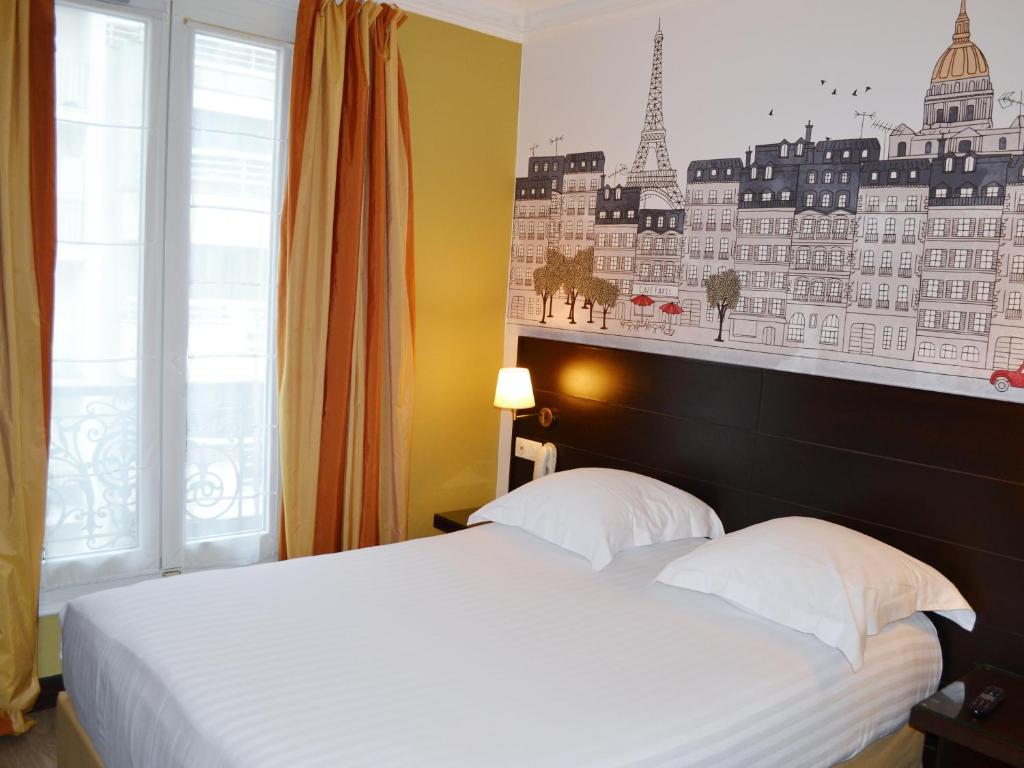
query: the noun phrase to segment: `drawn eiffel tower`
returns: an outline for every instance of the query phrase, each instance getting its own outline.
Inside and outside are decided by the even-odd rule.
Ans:
[[[669,157],[663,113],[662,54],[664,36],[659,22],[658,30],[654,39],[654,51],[648,101],[644,125],[634,163],[627,177],[627,186],[640,187],[644,198],[653,194],[661,198],[673,209],[683,208],[683,195],[678,184],[677,175]],[[652,149],[656,155],[657,170],[649,170],[647,166]]]

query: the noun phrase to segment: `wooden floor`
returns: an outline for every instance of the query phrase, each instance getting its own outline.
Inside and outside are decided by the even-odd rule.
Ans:
[[[19,737],[0,737],[0,765],[4,768],[56,768],[56,709],[49,709],[33,713],[32,717],[38,723],[26,734]]]

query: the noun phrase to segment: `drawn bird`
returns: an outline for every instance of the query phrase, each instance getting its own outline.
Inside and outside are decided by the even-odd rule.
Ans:
[[[867,86],[865,89],[865,91],[866,93],[871,91],[872,89],[872,87],[871,86]]]
[[[822,87],[823,86],[825,85],[827,81],[824,79],[823,78],[820,82]]]
[[[860,89],[855,89],[852,94],[855,97],[859,96],[858,95],[858,90]]]
[[[769,116],[774,116],[774,109],[772,108],[769,113]]]
[[[833,97],[834,96],[837,95],[837,89],[834,89],[832,92]]]

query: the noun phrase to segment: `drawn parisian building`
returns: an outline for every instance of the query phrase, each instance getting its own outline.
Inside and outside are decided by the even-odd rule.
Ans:
[[[540,319],[541,301],[533,291],[533,271],[544,264],[546,251],[549,246],[557,247],[560,225],[560,207],[557,191],[562,179],[563,157],[559,156],[531,157],[527,176],[516,181],[510,268],[509,317],[516,319]]]
[[[895,159],[865,163],[861,166],[857,232],[854,245],[855,259],[852,281],[852,300],[847,311],[846,348],[849,353],[912,361],[916,347],[917,303],[924,249],[931,163],[928,159]]]
[[[1024,293],[1024,156],[1015,156],[1008,163],[1008,178],[1002,251],[999,260],[996,288],[996,308],[993,315],[989,367],[993,369],[1006,369],[1018,366],[1024,359],[1024,326],[1022,322],[1022,297]]]
[[[610,315],[619,320],[630,317],[630,299],[634,292],[635,264],[637,241],[638,217],[641,193],[639,188],[605,185],[598,192],[596,204],[595,233],[595,276],[612,282],[619,289],[619,300],[615,309]]]
[[[664,37],[660,25],[655,36],[650,85],[644,124],[637,152],[631,169],[627,177],[627,186],[642,188],[642,205],[652,208],[656,207],[679,209],[683,207],[683,195],[679,187],[677,173],[670,160],[667,145],[667,135],[663,114],[663,79],[662,66]]]
[[[971,151],[981,154],[1024,151],[1024,119],[1018,117],[1009,128],[995,128],[993,123],[994,93],[987,59],[982,51],[971,39],[971,29],[966,0],[962,0],[960,12],[955,24],[953,41],[936,63],[924,103],[923,129],[916,132],[903,123],[890,136],[890,157],[934,157],[939,150],[940,141],[944,140],[947,148],[960,153]]]
[[[527,176],[516,180],[516,200],[514,209],[510,273],[509,316],[516,319],[540,319],[541,300],[534,291],[533,271],[544,264],[547,250],[553,247],[569,257],[593,244],[597,191],[603,182],[604,152],[586,152],[566,155],[531,157]]]
[[[810,154],[812,127],[808,126],[805,138],[792,143],[785,141],[776,144],[757,145],[753,152],[748,151],[741,177],[737,217],[735,265],[742,289],[742,296],[729,324],[730,340],[771,346],[782,346],[786,337],[788,274],[800,169]]]
[[[813,140],[813,125],[798,139],[755,145],[745,157],[693,161],[687,168],[685,197],[669,156],[663,115],[662,30],[656,32],[647,108],[637,153],[624,185],[605,185],[605,155],[600,151],[530,158],[527,176],[517,180],[508,315],[518,321],[540,320],[540,300],[533,291],[532,274],[552,246],[568,256],[593,245],[595,276],[613,282],[621,296],[609,319],[607,333],[671,335],[675,341],[714,345],[719,320],[706,302],[705,281],[714,273],[735,268],[743,290],[739,304],[726,318],[724,347],[984,378],[991,369],[1017,368],[1024,360],[1024,118],[1003,129],[993,125],[996,102],[987,58],[972,39],[966,0],[962,0],[952,42],[936,62],[925,98],[920,131],[902,124],[889,134],[887,160],[876,139]]]
[[[709,265],[715,272],[735,268],[734,256],[740,180],[743,170],[743,162],[738,157],[695,161],[690,163],[687,173],[686,211],[682,259],[679,271],[679,304],[683,311],[679,324],[705,327],[717,331],[718,325],[717,313],[706,313],[706,293],[703,283]]]
[[[680,263],[684,225],[683,209],[640,209],[637,241],[635,294],[648,296],[656,302],[650,308],[653,317],[658,317],[665,304],[678,303],[679,295],[678,275]],[[675,323],[670,318],[667,322]]]
[[[605,153],[597,151],[565,155],[562,161],[563,175],[560,186],[561,193],[554,200],[561,205],[559,225],[559,243],[563,254],[568,257],[594,245],[596,207],[599,188],[604,184]]]
[[[988,364],[988,345],[993,310],[1010,157],[1005,155],[979,156],[972,151],[963,156],[940,147],[939,155],[932,163],[925,249],[921,280],[915,361],[984,369]]]
[[[851,278],[855,259],[854,240],[861,164],[878,160],[881,147],[875,138],[819,142],[806,148],[804,163],[800,166],[796,196],[797,200],[790,293],[790,329],[799,328],[800,315],[807,319],[802,348],[849,351],[855,354],[870,354],[872,342],[867,325],[855,325],[850,338],[846,338],[847,312],[852,293]]]

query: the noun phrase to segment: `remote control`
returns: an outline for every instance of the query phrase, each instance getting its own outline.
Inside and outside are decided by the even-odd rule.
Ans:
[[[1005,697],[1005,690],[996,686],[987,686],[984,691],[973,699],[969,705],[968,710],[973,717],[978,718],[983,718],[988,716],[1002,701]]]

